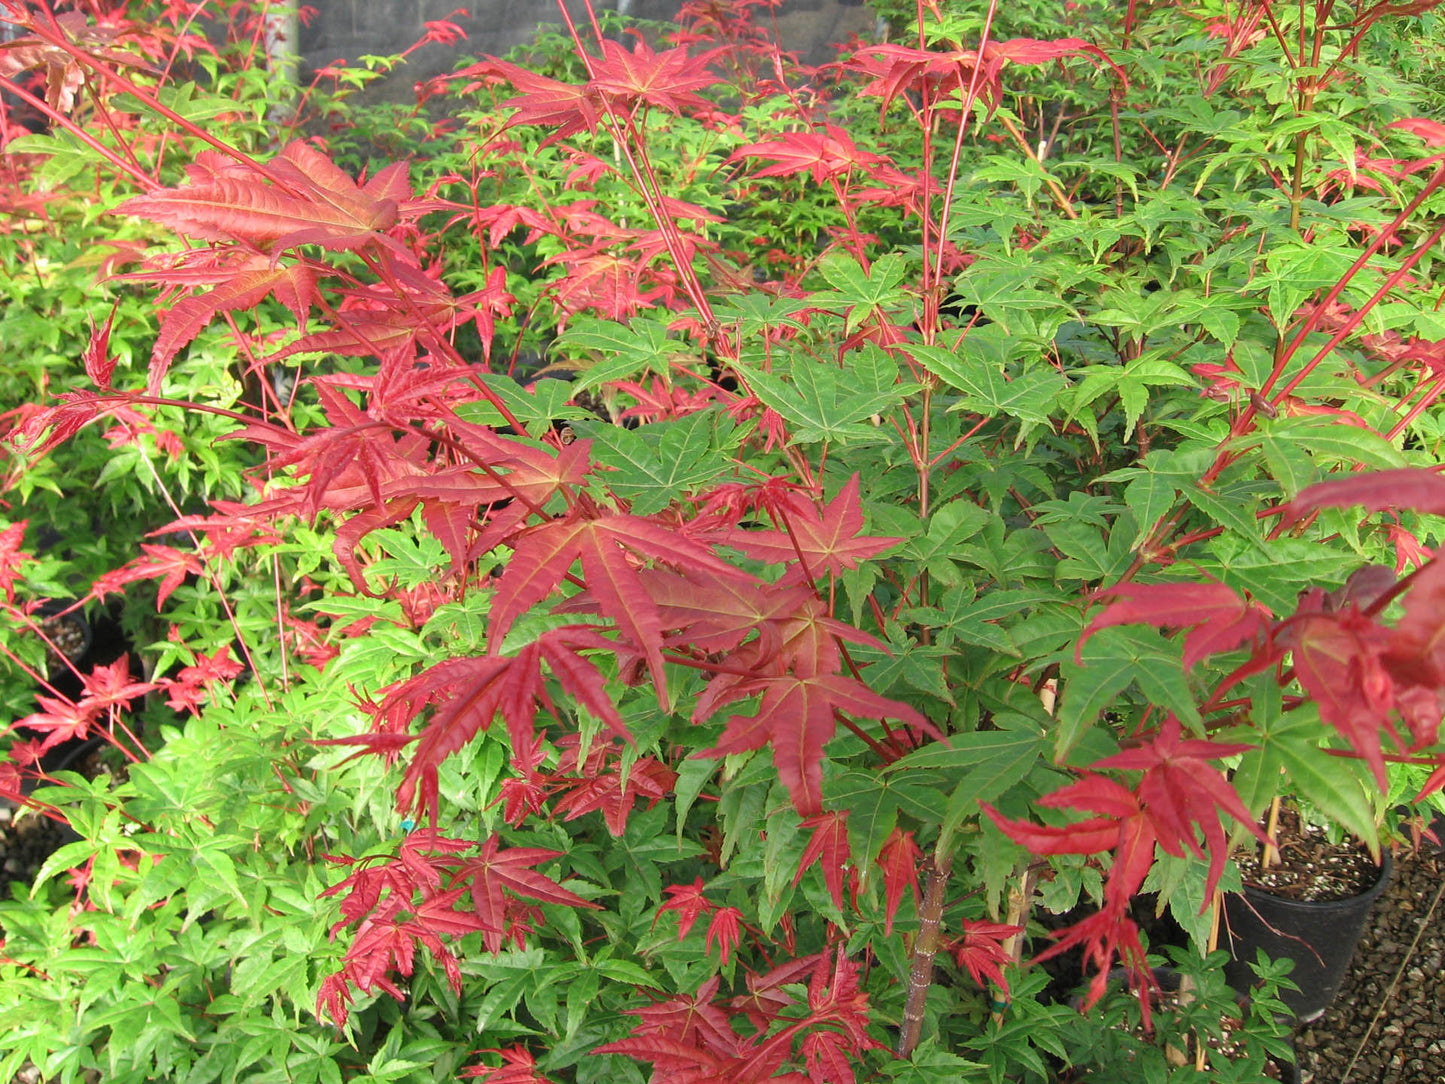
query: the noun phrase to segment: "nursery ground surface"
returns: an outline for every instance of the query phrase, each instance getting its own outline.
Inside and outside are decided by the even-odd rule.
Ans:
[[[1427,847],[1420,855],[1397,854],[1394,878],[1375,907],[1343,987],[1324,1017],[1297,1032],[1297,1047],[1304,1084],[1439,1084],[1445,1080],[1445,900],[1445,857],[1433,855]]]

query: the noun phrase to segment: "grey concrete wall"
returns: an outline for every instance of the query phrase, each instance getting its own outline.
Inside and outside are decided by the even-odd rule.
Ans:
[[[399,101],[411,100],[413,85],[454,68],[459,57],[503,54],[531,39],[541,22],[562,23],[556,0],[308,0],[318,13],[309,26],[300,28],[303,81],[315,69],[343,58],[353,67],[361,55],[390,55],[402,52],[425,34],[425,22],[446,19],[455,8],[465,5],[471,14],[450,19],[467,33],[467,39],[452,45],[429,43],[412,54],[403,68],[387,78],[388,87],[377,88],[381,97]],[[776,17],[782,46],[813,65],[833,59],[831,45],[856,33],[868,35],[874,27],[874,14],[861,0],[785,0]],[[682,0],[624,0],[629,15],[643,20],[672,21]],[[566,0],[579,26],[586,26],[586,14],[579,0]],[[619,0],[600,0],[596,7],[615,7]],[[766,11],[760,13],[761,20],[771,21]]]

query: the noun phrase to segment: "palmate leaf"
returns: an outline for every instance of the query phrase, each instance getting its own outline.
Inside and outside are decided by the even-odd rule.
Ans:
[[[774,410],[790,424],[790,442],[807,443],[833,439],[842,442],[872,442],[889,439],[886,431],[866,420],[888,412],[916,389],[915,385],[898,383],[898,365],[880,348],[870,343],[848,356],[845,369],[831,363],[797,360],[786,370],[789,381],[772,372],[738,366],[750,389],[764,405]]]
[[[610,651],[616,646],[586,626],[566,626],[548,631],[513,656],[492,655],[447,660],[389,689],[373,711],[376,733],[404,734],[412,721],[432,705],[434,710],[423,729],[397,792],[398,808],[412,810],[418,819],[435,818],[438,807],[438,765],[489,727],[499,713],[504,719],[510,740],[514,767],[523,772],[536,768],[534,730],[537,703],[546,691],[541,666],[544,660],[569,697],[625,739],[629,738],[625,724],[606,693],[603,675],[580,652],[587,650]],[[400,743],[386,742],[367,747],[367,751],[394,756]]]
[[[129,199],[114,209],[114,213],[129,214],[165,224],[185,235],[209,241],[244,241],[269,252],[308,243],[335,250],[353,250],[368,244],[398,221],[398,204],[411,196],[406,163],[393,163],[361,186],[321,153],[298,139],[287,145],[265,168],[278,183],[271,182],[259,169],[207,150],[187,169],[188,184]]]
[[[792,884],[797,885],[805,872],[815,863],[821,861],[824,881],[834,906],[841,912],[843,907],[844,867],[850,858],[849,836],[847,824],[849,814],[845,811],[829,811],[806,817],[799,827],[812,832],[801,856]]]
[[[836,730],[836,711],[874,719],[895,718],[933,734],[933,726],[910,706],[880,696],[853,678],[835,674],[818,674],[807,677],[791,675],[747,681],[735,686],[727,696],[732,701],[761,692],[762,698],[755,716],[731,716],[716,746],[698,755],[718,757],[771,745],[776,768],[798,812],[806,818],[822,814],[822,761],[824,748]]]
[[[317,274],[305,265],[274,266],[262,255],[247,260],[243,267],[207,293],[182,299],[165,314],[154,347],[151,365],[150,385],[152,394],[158,393],[160,380],[176,353],[195,338],[218,313],[252,308],[273,294],[302,322],[317,297]]]
[[[877,863],[883,872],[885,895],[885,936],[890,936],[894,918],[901,903],[904,889],[910,889],[916,908],[918,901],[918,876],[922,854],[914,839],[912,831],[904,831],[894,827],[877,856]]]
[[[1177,649],[1157,633],[1146,629],[1115,627],[1102,630],[1080,649],[1076,658],[1061,659],[1063,695],[1059,705],[1055,755],[1058,761],[1066,762],[1072,749],[1095,719],[1119,694],[1135,683],[1149,701],[1171,711],[1192,724],[1200,718],[1194,696],[1185,677]]]
[[[855,473],[821,513],[799,502],[791,502],[778,531],[754,531],[735,528],[715,533],[719,542],[738,548],[752,557],[770,563],[789,563],[793,565],[778,582],[789,585],[854,568],[862,561],[883,552],[901,540],[897,538],[859,536],[864,524],[859,492],[859,476]],[[796,564],[801,554],[803,565]]]
[[[561,857],[561,852],[540,848],[516,847],[500,850],[499,836],[493,835],[482,845],[478,855],[462,857],[455,871],[453,884],[470,881],[472,898],[489,950],[495,953],[500,950],[504,934],[508,929],[506,898],[510,894],[549,904],[597,909],[598,905],[584,899],[532,868],[542,862]]]
[[[643,586],[633,555],[669,563],[681,563],[725,577],[746,576],[714,555],[710,548],[647,519],[626,514],[603,514],[591,519],[578,512],[524,531],[515,540],[514,551],[498,583],[492,609],[489,643],[495,652],[518,615],[549,596],[566,577],[575,561],[580,561],[590,597],[601,614],[610,618],[647,662],[657,688],[659,703],[666,704],[666,686],[661,651],[664,628],[659,610]]]
[[[1320,717],[1336,729],[1372,770],[1381,788],[1386,788],[1386,769],[1381,740],[1381,728],[1390,725],[1389,714],[1392,704],[1392,685],[1380,658],[1384,646],[1382,629],[1352,606],[1342,611],[1315,613],[1295,618],[1280,640],[1291,649],[1297,679],[1319,707]]]
[[[1022,436],[1039,425],[1047,425],[1051,414],[1061,408],[1066,385],[1063,376],[1050,367],[1012,375],[1006,371],[1019,341],[998,323],[975,328],[949,348],[910,344],[908,350],[918,363],[962,395],[950,410],[965,410],[982,415],[1010,417],[1020,423]]]
[[[633,430],[598,422],[573,426],[593,441],[593,455],[598,467],[611,470],[605,477],[609,491],[630,503],[633,514],[652,515],[718,477],[729,467],[729,459],[717,444],[728,442],[728,435],[719,431],[719,414],[708,411],[695,413],[681,419],[642,426]]]
[[[824,124],[822,130],[786,132],[777,140],[743,146],[733,153],[731,162],[748,158],[763,159],[773,163],[751,172],[753,177],[791,176],[808,171],[817,185],[846,174],[855,168],[865,172],[885,161],[881,157],[859,148],[846,131],[832,124]]]

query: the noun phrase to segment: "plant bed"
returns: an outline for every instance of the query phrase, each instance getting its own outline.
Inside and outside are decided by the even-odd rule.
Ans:
[[[1181,5],[914,5],[889,44],[859,43],[825,72],[799,69],[768,42],[748,0],[689,6],[671,37],[604,33],[593,4],[535,69],[488,57],[418,89],[450,112],[423,145],[374,161],[338,110],[324,141],[274,129],[258,21],[205,87],[166,85],[180,32],[15,14],[26,41],[6,54],[46,79],[54,135],[9,144],[13,202],[59,216],[1,238],[24,296],[0,313],[17,362],[46,347],[17,413],[0,566],[6,613],[88,583],[87,606],[124,593],[123,626],[147,667],[96,663],[71,692],[15,701],[0,787],[19,800],[46,752],[97,735],[127,772],[32,792],[80,834],[0,907],[0,1082],[27,1059],[64,1081],[101,1067],[110,1084],[176,1079],[621,1081],[707,1079],[1041,1083],[1053,1063],[1113,1067],[1143,1053],[1106,1024],[1039,996],[1048,978],[1019,959],[1078,950],[1089,1013],[1116,963],[1147,989],[1151,964],[1137,898],[1157,892],[1199,948],[1228,875],[1229,838],[1284,790],[1373,842],[1380,796],[1403,768],[1445,782],[1438,718],[1445,526],[1438,368],[1443,126],[1395,86],[1390,49],[1412,45],[1389,4],[1336,13],[1275,3],[1220,22]],[[92,551],[67,545],[35,559],[40,503],[75,511],[56,534],[101,540],[102,569],[60,567]],[[1178,1015],[1211,1036],[1234,1001],[1217,969]],[[83,223],[107,278],[94,299],[54,221]],[[42,645],[0,628],[31,694]],[[1076,920],[1028,945],[1035,896]],[[536,349],[552,376],[520,382],[516,360]],[[1282,1027],[1263,991],[1246,1026]]]
[[[1110,973],[1110,992],[1099,1008],[1099,1027],[1116,1034],[1099,1045],[1109,1059],[1095,1064],[1086,1058],[1057,1074],[1060,1084],[1126,1080],[1154,1080],[1162,1070],[1191,1066],[1205,1074],[1228,1070],[1230,1077],[1294,1084],[1298,1079],[1291,1038],[1284,1023],[1252,1008],[1249,1001],[1230,992],[1217,968],[1223,957],[1216,953],[1215,968],[1202,967],[1196,958],[1188,975],[1169,965],[1151,968],[1150,1025],[1146,1028],[1136,996],[1122,996],[1130,978],[1122,968]],[[1175,960],[1187,956],[1189,950],[1173,953]],[[1082,998],[1075,998],[1074,1007],[1079,1009]]]

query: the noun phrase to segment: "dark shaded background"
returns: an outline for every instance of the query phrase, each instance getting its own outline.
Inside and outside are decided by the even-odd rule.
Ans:
[[[501,55],[530,40],[541,22],[562,23],[556,0],[308,0],[318,13],[309,26],[301,27],[299,37],[303,85],[314,70],[344,58],[354,68],[362,55],[392,55],[403,51],[425,35],[425,22],[448,19],[454,9],[465,4],[471,15],[449,18],[469,35],[453,45],[427,44],[411,55],[404,66],[387,78],[378,96],[395,101],[412,101],[414,84],[453,69],[459,56]],[[805,62],[815,65],[835,58],[831,45],[855,34],[871,34],[876,16],[861,0],[786,0],[775,16],[783,49],[798,53]],[[683,0],[620,0],[624,13],[643,20],[672,21]],[[586,25],[585,11],[577,0],[567,0],[578,25]],[[619,7],[619,0],[601,0],[596,7]],[[764,27],[771,18],[764,10],[757,16]]]

